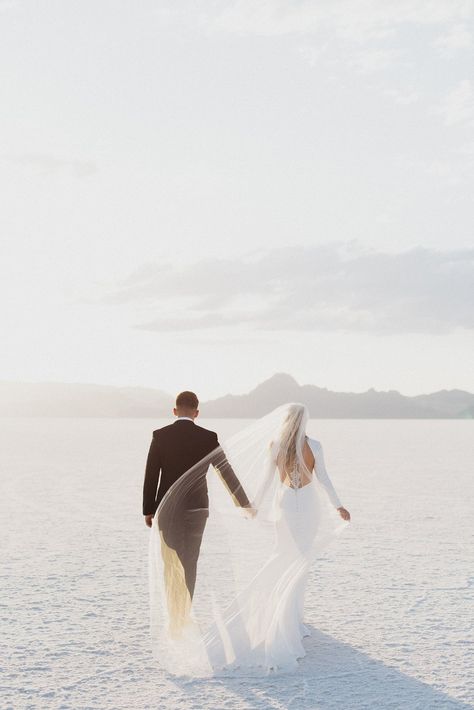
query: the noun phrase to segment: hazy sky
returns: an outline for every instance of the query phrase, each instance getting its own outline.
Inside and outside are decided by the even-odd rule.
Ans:
[[[191,388],[203,398],[246,391],[279,370],[289,372],[299,381],[338,390],[397,389],[407,395],[453,387],[473,390],[474,302],[473,184],[474,170],[474,2],[453,0],[187,1],[64,0],[41,2],[0,0],[1,110],[0,114],[1,266],[1,380],[86,382],[157,387],[172,392]]]

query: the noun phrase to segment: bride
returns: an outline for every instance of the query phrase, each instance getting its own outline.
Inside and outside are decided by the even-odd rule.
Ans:
[[[210,675],[245,672],[276,673],[295,669],[305,653],[302,638],[309,633],[303,622],[305,593],[312,562],[348,524],[351,515],[342,505],[327,473],[321,443],[306,434],[308,411],[304,404],[290,403],[279,407],[224,442],[225,455],[251,499],[253,511],[233,506],[218,476],[209,476],[209,519],[200,552],[195,593],[179,635],[170,629],[176,630],[177,597],[183,586],[179,580],[165,580],[158,528],[154,523],[150,540],[150,600],[152,641],[155,658],[173,674]],[[209,468],[204,460],[179,479],[162,502],[156,514],[171,515],[179,509],[180,501],[195,487],[200,485]]]

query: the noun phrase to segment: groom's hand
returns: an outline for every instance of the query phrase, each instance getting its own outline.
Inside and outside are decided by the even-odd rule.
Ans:
[[[153,515],[146,515],[145,518],[145,522],[147,526],[151,528],[152,527]]]

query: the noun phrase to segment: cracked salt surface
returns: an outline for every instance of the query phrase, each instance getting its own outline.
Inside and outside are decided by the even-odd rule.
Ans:
[[[141,515],[141,490],[144,466],[152,430],[171,420],[71,419],[3,419],[1,430],[1,478],[2,562],[1,573],[0,708],[153,708],[183,710],[211,708],[301,710],[344,708],[462,709],[474,707],[473,564],[474,536],[471,507],[474,493],[472,422],[444,420],[312,420],[307,432],[323,442],[328,472],[342,501],[352,514],[351,526],[313,566],[306,597],[305,621],[312,634],[303,642],[307,652],[296,673],[277,677],[234,677],[203,680],[170,677],[153,664],[149,643],[147,570],[148,534]],[[219,432],[221,440],[247,423],[241,420],[203,420],[199,423]]]

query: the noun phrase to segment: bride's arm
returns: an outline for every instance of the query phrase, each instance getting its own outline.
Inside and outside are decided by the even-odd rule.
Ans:
[[[328,475],[325,464],[323,451],[321,443],[317,442],[314,453],[315,457],[315,470],[317,478],[325,488],[328,494],[330,500],[336,509],[337,508],[343,507]]]

